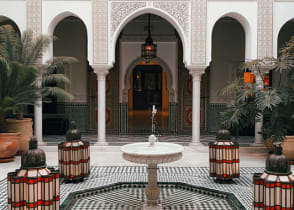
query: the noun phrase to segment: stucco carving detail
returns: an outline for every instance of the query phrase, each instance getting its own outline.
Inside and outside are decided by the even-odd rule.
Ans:
[[[258,51],[258,58],[269,57],[273,56],[272,48],[274,47],[272,46],[273,40],[273,0],[258,0]]]
[[[191,33],[192,37],[191,44],[192,49],[191,50],[191,54],[192,52],[191,58],[192,64],[203,65],[205,65],[206,61],[206,19],[207,5],[207,1],[205,0],[192,0],[192,9],[191,14],[192,18],[191,23],[191,28],[192,26]]]
[[[93,56],[94,64],[107,64],[108,62],[108,1],[106,0],[92,0],[93,23],[93,46],[94,54]]]
[[[186,37],[189,30],[189,20],[190,22],[189,15],[189,2],[185,1],[181,2],[169,1],[155,1],[152,5],[156,8],[158,8],[168,13],[176,19],[179,24],[182,28],[186,35]]]
[[[26,1],[27,13],[27,29],[29,29],[33,31],[33,36],[36,37],[42,34],[42,1],[38,0],[28,0]]]
[[[130,14],[138,9],[142,8],[146,6],[146,2],[141,1],[137,2],[131,1],[133,2],[123,2],[119,1],[121,2],[111,2],[111,30],[112,34],[113,34],[121,22]]]

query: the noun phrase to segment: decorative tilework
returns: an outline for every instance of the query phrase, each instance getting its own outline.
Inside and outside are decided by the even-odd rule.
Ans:
[[[252,179],[253,173],[259,173],[263,172],[264,168],[240,168],[240,178],[229,183],[217,184],[213,179],[209,177],[209,169],[205,167],[163,167],[159,166],[158,171],[158,178],[159,182],[177,183],[179,182],[215,190],[232,193],[242,204],[247,210],[251,209],[253,199],[253,192]],[[104,166],[102,167],[94,167],[91,169],[91,173],[88,179],[81,183],[73,184],[74,183],[67,184],[61,183],[60,190],[62,204],[70,193],[85,190],[91,188],[96,188],[121,182],[147,182],[147,169],[143,166]],[[7,180],[5,179],[0,182],[0,191],[1,195],[0,200],[0,209],[2,210],[7,209]],[[135,198],[132,202],[136,202]]]

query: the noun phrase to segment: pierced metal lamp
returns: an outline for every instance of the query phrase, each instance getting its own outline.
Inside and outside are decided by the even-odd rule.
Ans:
[[[88,176],[90,173],[90,149],[88,141],[82,141],[80,131],[78,130],[74,121],[70,121],[69,129],[66,134],[66,141],[59,144],[58,146],[58,150],[59,168],[61,177],[67,182],[73,181],[75,182],[79,181],[83,181],[84,177]]]
[[[254,210],[261,210],[265,209],[274,210],[294,210],[294,186],[293,188],[294,177],[290,169],[290,164],[288,159],[282,154],[282,150],[281,143],[275,143],[274,146],[274,153],[268,156],[266,162],[266,167],[264,173],[255,173],[253,177],[254,195],[254,203],[253,201]]]
[[[59,210],[59,201],[60,197],[59,186],[59,171],[52,168],[46,168],[46,158],[45,154],[43,150],[37,148],[37,140],[33,137],[30,142],[29,149],[26,153],[22,155],[21,160],[21,168],[13,172],[8,173],[8,210],[31,209],[44,209]]]
[[[229,131],[225,129],[221,129],[217,132],[216,137],[216,141],[212,142],[209,143],[209,151],[210,171],[210,175],[211,177],[215,177],[219,181],[226,181],[231,180],[234,178],[238,178],[240,174],[239,163],[239,145],[237,142],[231,141],[231,135]]]
[[[150,21],[150,14],[148,14],[148,37],[146,39],[144,44],[142,44],[141,51],[141,57],[145,58],[145,62],[148,63],[150,63],[150,60],[156,57],[157,47],[157,45],[153,43],[153,39],[151,38]]]

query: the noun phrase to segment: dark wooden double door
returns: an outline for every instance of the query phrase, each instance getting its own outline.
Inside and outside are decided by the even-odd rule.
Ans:
[[[142,110],[151,109],[152,105],[156,105],[157,110],[162,108],[162,70],[161,66],[157,65],[137,65],[134,70],[133,73],[133,109],[136,110]]]

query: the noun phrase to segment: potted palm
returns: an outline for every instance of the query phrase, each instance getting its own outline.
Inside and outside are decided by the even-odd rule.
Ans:
[[[278,59],[270,58],[265,58],[260,60],[256,60],[245,63],[242,69],[248,69],[255,71],[255,75],[262,79],[262,85],[257,88],[258,84],[254,83],[250,85],[244,82],[244,79],[241,74],[238,79],[239,83],[232,82],[223,89],[222,94],[232,91],[235,95],[232,104],[228,105],[226,110],[222,114],[224,121],[228,128],[237,127],[241,127],[244,125],[254,125],[255,120],[263,119],[262,135],[265,140],[265,144],[271,148],[272,142],[277,141],[283,141],[285,154],[289,149],[293,149],[288,153],[293,155],[294,144],[291,146],[285,146],[288,141],[286,137],[287,133],[291,132],[293,128],[291,124],[294,112],[293,108],[294,102],[294,83],[293,58],[293,54],[285,53],[284,49],[288,48],[287,52],[289,52],[289,43],[287,43],[286,47],[281,49],[281,54]],[[280,76],[279,80],[275,86],[269,87],[265,80],[265,75],[262,71],[262,66],[267,66],[267,68],[278,72]],[[293,44],[294,47],[294,39],[291,39]]]
[[[7,85],[6,89],[10,90],[7,94],[12,97],[14,102],[13,109],[14,118],[6,119],[7,129],[10,132],[19,132],[21,135],[19,153],[25,152],[28,148],[29,140],[33,134],[32,127],[32,119],[28,118],[24,118],[24,106],[29,104],[33,105],[36,100],[42,97],[45,99],[50,95],[55,95],[72,100],[73,96],[60,87],[49,87],[45,84],[52,82],[59,82],[68,83],[69,81],[67,77],[63,74],[53,74],[53,72],[58,71],[64,67],[64,65],[69,64],[76,60],[72,58],[62,57],[57,57],[52,60],[48,61],[44,64],[41,61],[44,51],[47,50],[50,44],[53,40],[51,36],[42,35],[34,39],[32,31],[27,31],[20,37],[13,32],[3,28],[0,28],[0,43],[1,57],[7,64],[9,70],[7,72],[11,78],[12,83],[3,83],[3,86]],[[14,73],[9,73],[11,71]]]

